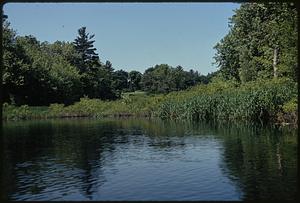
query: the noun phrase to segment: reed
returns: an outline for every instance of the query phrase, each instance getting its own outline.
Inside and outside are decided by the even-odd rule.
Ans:
[[[228,82],[216,81],[206,85],[199,85],[184,91],[173,92],[168,94],[148,95],[143,93],[133,94],[135,93],[124,94],[120,100],[110,101],[105,101],[97,99],[81,98],[80,101],[68,106],[61,104],[52,104],[48,107],[32,107],[25,105],[18,107],[6,104],[3,105],[3,119],[8,120],[43,118],[78,117],[89,117],[100,118],[109,116],[114,117],[132,116],[157,117],[164,119],[181,120],[236,120],[259,121],[276,121],[279,117],[283,118],[287,114],[297,114],[297,84],[291,80],[287,79],[274,79],[250,82],[243,85],[239,85],[233,82]]]

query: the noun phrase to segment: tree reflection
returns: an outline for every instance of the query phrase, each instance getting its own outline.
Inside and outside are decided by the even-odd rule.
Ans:
[[[233,125],[229,127],[219,126],[217,134],[224,137],[224,152],[222,166],[223,170],[231,179],[237,183],[239,188],[242,188],[244,195],[243,200],[265,199],[296,199],[296,191],[297,163],[296,165],[297,153],[296,132],[279,130],[273,127],[266,128],[257,126],[241,125]]]
[[[104,168],[108,165],[113,172],[118,172],[118,166],[114,166],[117,160],[130,146],[135,147],[141,146],[141,150],[155,151],[162,158],[170,159],[171,155],[165,152],[184,152],[196,138],[202,138],[217,139],[223,146],[220,166],[223,172],[242,192],[244,200],[263,199],[295,199],[296,195],[297,159],[297,131],[286,129],[277,129],[273,127],[264,127],[257,125],[253,125],[204,122],[180,122],[140,119],[134,119],[108,120],[57,120],[21,122],[12,123],[4,127],[3,146],[3,160],[2,186],[2,199],[8,198],[15,199],[11,196],[16,193],[25,198],[34,196],[38,198],[41,193],[46,190],[49,196],[43,199],[50,199],[51,195],[61,197],[75,193],[76,197],[71,198],[94,200],[96,194],[107,180]],[[22,185],[27,185],[26,190],[22,189]],[[59,190],[59,195],[53,192]]]
[[[28,181],[32,182],[27,184],[32,186],[28,193],[33,193],[39,189],[44,190],[43,183],[49,185],[54,182],[61,182],[61,188],[67,186],[68,181],[76,182],[79,190],[88,199],[92,199],[92,194],[99,186],[105,182],[105,176],[102,175],[101,167],[104,161],[112,161],[102,157],[103,152],[114,153],[114,141],[115,137],[113,132],[114,128],[112,125],[101,126],[101,130],[89,127],[94,126],[89,122],[76,122],[76,124],[66,121],[62,122],[54,121],[41,121],[32,123],[24,123],[21,125],[12,125],[5,129],[4,145],[6,150],[6,155],[5,164],[7,176],[5,183],[11,188],[5,193],[9,194],[17,190],[20,185],[18,178],[21,177],[23,182],[28,175]],[[25,176],[24,171],[31,171]],[[26,167],[22,167],[22,163],[26,163]],[[106,153],[106,156],[113,157],[112,155]],[[37,186],[35,182],[41,182]],[[99,180],[100,176],[104,180]],[[13,168],[17,166],[17,169]]]

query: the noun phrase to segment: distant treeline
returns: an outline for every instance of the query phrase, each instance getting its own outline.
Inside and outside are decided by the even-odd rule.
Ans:
[[[141,90],[151,93],[167,93],[171,91],[182,90],[200,83],[208,83],[210,75],[208,77],[201,75],[196,71],[184,71],[181,66],[174,68],[166,64],[157,65],[146,70],[144,74],[137,71],[114,70],[111,61],[101,62],[94,46],[93,35],[88,34],[85,27],[79,28],[77,38],[72,42],[57,41],[53,43],[44,42],[40,42],[33,36],[17,36],[15,31],[11,28],[6,16],[3,17],[3,37],[4,65],[3,78],[4,102],[20,105],[25,104],[37,106],[58,103],[71,104],[83,97],[104,99],[105,100],[112,100],[120,98],[121,92]]]

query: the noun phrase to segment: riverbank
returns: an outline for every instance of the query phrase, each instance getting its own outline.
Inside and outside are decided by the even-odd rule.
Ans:
[[[92,117],[96,118],[111,117],[158,117],[163,119],[180,120],[206,120],[204,119],[230,120],[265,121],[269,122],[295,125],[298,121],[297,106],[297,84],[291,80],[287,79],[275,79],[271,80],[265,80],[247,83],[242,86],[232,82],[215,81],[207,85],[198,85],[188,90],[168,93],[164,95],[128,94],[124,95],[121,99],[113,101],[105,101],[97,99],[81,98],[80,101],[68,106],[61,104],[52,104],[48,107],[33,107],[25,105],[18,107],[6,104],[3,105],[3,120],[35,119],[50,118],[77,117]]]
[[[112,101],[105,101],[98,99],[81,98],[80,101],[68,106],[64,106],[64,104],[52,104],[49,106],[44,106],[40,107],[34,106],[23,105],[19,107],[11,105],[5,104],[3,106],[3,119],[6,120],[34,119],[60,118],[73,117],[91,117],[95,118],[112,117],[154,117],[153,113],[164,96],[160,95],[151,96],[143,94],[134,94],[130,95],[128,94],[118,100]]]

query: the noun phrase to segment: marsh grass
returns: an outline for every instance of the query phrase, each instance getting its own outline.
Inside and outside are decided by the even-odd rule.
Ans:
[[[122,94],[122,98],[114,101],[105,101],[97,99],[81,98],[80,101],[68,106],[61,104],[52,104],[48,107],[32,107],[25,105],[18,107],[6,104],[3,105],[3,119],[8,120],[43,118],[76,117],[92,117],[96,118],[109,117],[129,117],[127,116],[158,117],[163,119],[182,120],[225,120],[272,121],[276,121],[279,115],[292,114],[297,114],[297,84],[291,80],[287,79],[266,80],[250,82],[240,86],[233,82],[228,82],[216,81],[206,85],[199,85],[184,91],[172,92],[168,94],[148,95],[144,92],[135,92]]]
[[[169,96],[160,106],[158,110],[158,116],[162,118],[171,119],[186,119],[190,120],[211,119],[219,119],[233,120],[237,119],[254,121],[255,120],[276,120],[278,113],[282,113],[297,112],[297,86],[293,81],[286,79],[276,79],[278,80],[259,81],[248,83],[237,87],[234,83],[230,84],[222,84],[222,82],[212,84],[205,87],[196,87],[185,93],[186,94]]]

